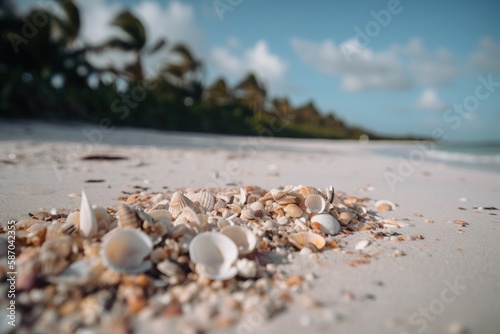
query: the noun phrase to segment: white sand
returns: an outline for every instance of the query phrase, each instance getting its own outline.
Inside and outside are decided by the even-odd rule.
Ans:
[[[425,240],[396,242],[383,241],[372,244],[365,252],[378,255],[368,264],[352,267],[345,262],[360,255],[328,251],[321,253],[317,262],[313,264],[301,256],[293,264],[285,266],[285,270],[292,273],[314,272],[318,276],[309,294],[322,302],[324,307],[311,309],[296,301],[284,312],[264,323],[258,318],[225,332],[260,333],[342,332],[347,333],[446,333],[454,322],[474,333],[498,333],[500,326],[500,263],[499,259],[500,217],[497,211],[473,211],[472,206],[500,206],[500,173],[454,168],[428,161],[419,166],[392,191],[383,175],[389,169],[397,171],[399,158],[379,155],[373,149],[392,147],[395,143],[369,143],[241,137],[229,137],[193,134],[168,134],[147,130],[120,129],[104,135],[91,137],[92,146],[82,131],[96,129],[91,125],[54,125],[43,123],[2,121],[0,125],[0,177],[1,181],[0,220],[4,223],[9,219],[21,219],[40,208],[77,208],[80,201],[67,196],[85,189],[94,204],[109,206],[118,204],[117,197],[124,191],[134,191],[133,186],[149,187],[151,191],[160,191],[164,188],[257,185],[263,188],[303,184],[324,187],[332,185],[337,189],[356,196],[391,200],[398,204],[398,210],[380,215],[399,219],[408,218],[413,226],[398,230],[402,235],[423,234]],[[127,156],[129,160],[111,161],[80,161],[80,157],[89,153]],[[360,232],[345,238],[353,251],[356,241],[368,235]],[[463,227],[445,222],[458,218],[471,224]],[[402,250],[408,255],[401,257],[392,257],[394,249]],[[348,301],[342,297],[345,291],[353,293],[354,301]],[[103,183],[83,183],[89,179],[105,179]],[[358,192],[359,188],[373,186],[373,191]],[[454,293],[447,285],[456,282]],[[425,223],[423,219],[431,219],[435,223]],[[458,201],[462,197],[468,198],[467,202]],[[455,233],[457,229],[465,230],[462,234]]]

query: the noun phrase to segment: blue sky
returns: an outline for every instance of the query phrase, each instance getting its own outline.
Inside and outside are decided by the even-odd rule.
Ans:
[[[500,51],[500,1],[441,1],[419,0],[383,1],[333,1],[201,0],[167,1],[97,0],[91,1],[77,0],[82,9],[84,38],[89,41],[104,38],[110,29],[104,29],[112,16],[125,6],[135,11],[145,21],[151,44],[159,37],[166,37],[169,42],[184,41],[207,66],[206,83],[221,75],[234,84],[250,71],[255,72],[265,83],[271,96],[288,95],[295,106],[313,100],[323,112],[331,112],[348,123],[387,135],[403,135],[410,134],[431,136],[434,129],[442,128],[448,140],[500,140],[500,83]],[[153,71],[162,56],[148,59],[146,66]],[[494,83],[487,87],[477,88],[481,83],[479,76]],[[461,111],[454,104],[467,104],[468,108]],[[380,16],[378,22],[372,13]]]

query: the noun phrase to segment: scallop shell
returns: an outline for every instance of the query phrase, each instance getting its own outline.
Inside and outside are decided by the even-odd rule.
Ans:
[[[243,226],[237,226],[227,226],[219,232],[223,234],[230,238],[236,245],[238,247],[239,255],[244,255],[252,252],[255,248],[257,244],[257,239],[251,230]]]
[[[202,191],[197,193],[195,197],[195,201],[199,203],[199,205],[211,211],[214,207],[216,198],[215,197],[212,193],[206,191]]]
[[[195,208],[194,207],[194,203],[188,198],[181,193],[179,192],[175,192],[172,196],[169,206],[169,211],[172,215],[174,219],[178,217],[182,212],[185,207]]]
[[[319,214],[312,217],[311,219],[311,223],[317,223],[321,225],[321,231],[326,234],[329,234],[334,235],[340,232],[341,231],[341,227],[337,219],[330,214],[326,213],[322,213],[324,214]]]
[[[318,234],[309,232],[298,232],[300,233],[295,233],[288,236],[289,242],[298,249],[302,249],[310,244],[318,250],[321,250],[325,246],[326,242],[325,238]]]
[[[315,194],[319,194],[319,190],[314,187],[310,186],[303,186],[299,188],[298,191],[304,198],[306,198],[311,195]]]
[[[308,213],[320,213],[324,211],[326,206],[326,202],[322,195],[316,194],[311,194],[305,199],[304,204]]]
[[[117,229],[104,236],[102,241],[101,256],[105,265],[109,268],[121,273],[128,274],[138,274],[151,269],[151,262],[144,259],[149,256],[153,248],[153,243],[147,234],[139,230],[121,229]]]
[[[379,211],[394,211],[396,208],[396,204],[390,201],[386,200],[378,200],[380,201],[376,201],[374,205],[378,212]]]
[[[196,264],[195,271],[201,276],[206,276],[215,280],[226,280],[234,277],[237,273],[237,269],[234,265],[236,260],[238,257],[238,249],[235,243],[228,237],[220,233],[210,232],[206,232],[197,235],[191,242],[189,246],[189,253],[190,259]]]
[[[80,210],[79,225],[79,229],[81,234],[86,237],[91,237],[97,234],[98,229],[96,216],[93,209],[91,204],[85,192],[82,190],[81,206]]]

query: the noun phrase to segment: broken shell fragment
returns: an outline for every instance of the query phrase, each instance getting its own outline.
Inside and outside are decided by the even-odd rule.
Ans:
[[[371,241],[366,239],[364,240],[362,240],[357,243],[355,247],[356,250],[362,250],[369,246],[371,243]]]
[[[306,198],[304,203],[306,208],[307,213],[321,213],[325,210],[326,204],[326,202],[322,195],[316,194],[311,194]]]
[[[318,234],[309,232],[300,232],[289,235],[288,239],[291,244],[300,250],[306,247],[311,248],[307,245],[313,245],[317,250],[321,250],[325,246],[326,242],[325,238]]]
[[[108,268],[123,274],[138,274],[149,270],[152,266],[150,261],[145,259],[150,255],[153,248],[153,243],[146,233],[139,230],[121,229],[115,229],[103,237],[101,252],[101,256],[104,263]]]
[[[380,201],[376,201],[374,205],[377,211],[394,211],[396,208],[396,204],[390,201],[386,200],[378,200]]]
[[[220,233],[212,232],[199,233],[195,238],[193,238],[189,246],[189,253],[190,259],[196,264],[195,271],[201,276],[206,276],[215,280],[226,280],[235,277],[238,271],[234,264],[238,256],[238,249],[235,243],[228,237]]]
[[[91,204],[85,192],[82,190],[81,206],[80,210],[79,223],[79,230],[82,235],[86,237],[91,237],[95,235],[98,230],[97,219]]]
[[[318,214],[312,217],[311,219],[311,223],[317,223],[321,225],[321,231],[326,234],[330,234],[333,235],[337,234],[341,231],[341,227],[340,224],[335,217],[327,213],[322,213],[324,214]]]
[[[227,226],[223,228],[220,232],[230,238],[236,245],[238,247],[239,255],[243,255],[251,253],[255,248],[257,243],[257,239],[251,230],[243,226],[231,225],[233,226]]]
[[[245,278],[255,278],[257,274],[257,266],[256,262],[245,258],[241,259],[240,259],[236,262],[236,266],[238,271],[238,275]]]

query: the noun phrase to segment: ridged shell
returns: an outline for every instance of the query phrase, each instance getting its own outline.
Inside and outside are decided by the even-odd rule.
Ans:
[[[319,194],[319,190],[314,187],[310,186],[303,186],[299,188],[298,191],[304,198],[306,198],[311,195],[315,194]]]
[[[288,236],[289,242],[294,246],[299,249],[301,249],[311,244],[318,250],[321,250],[325,246],[326,242],[325,238],[318,234],[309,232],[298,232],[300,233],[295,233]]]
[[[98,229],[97,224],[97,220],[94,211],[90,202],[85,192],[82,190],[81,206],[80,211],[79,224],[79,228],[80,234],[86,237],[92,237],[97,233]]]
[[[316,194],[310,194],[305,200],[304,204],[308,213],[321,213],[325,210],[326,204],[326,202],[322,195]]]
[[[104,236],[102,241],[101,256],[105,265],[109,268],[121,273],[128,274],[138,274],[146,271],[151,268],[151,262],[144,259],[150,255],[153,248],[153,243],[147,234],[139,230],[121,229],[116,229]]]
[[[340,224],[335,217],[327,213],[322,213],[324,214],[319,214],[312,217],[311,219],[311,223],[319,223],[321,226],[321,231],[326,234],[329,234],[334,235],[340,232],[341,228]]]
[[[227,280],[237,275],[237,269],[234,264],[238,256],[238,249],[235,243],[228,237],[220,233],[210,232],[206,232],[197,235],[191,242],[189,246],[189,255],[191,259],[196,265],[195,270],[201,276],[206,276],[215,280]]]
[[[243,255],[251,253],[255,248],[257,244],[257,239],[251,230],[243,226],[237,226],[228,226],[223,229],[219,232],[229,237],[236,245],[239,251],[239,255]]]
[[[142,220],[137,216],[136,210],[128,206],[128,205],[123,204],[118,207],[117,211],[118,217],[118,226],[124,228],[140,228],[142,224]]]
[[[174,219],[178,217],[182,212],[185,207],[195,208],[194,207],[194,203],[188,198],[181,193],[179,192],[175,192],[172,196],[169,206],[169,211],[172,215]]]
[[[211,211],[214,207],[216,198],[215,197],[212,193],[205,191],[201,191],[197,193],[195,197],[195,201],[197,202],[203,207]]]

